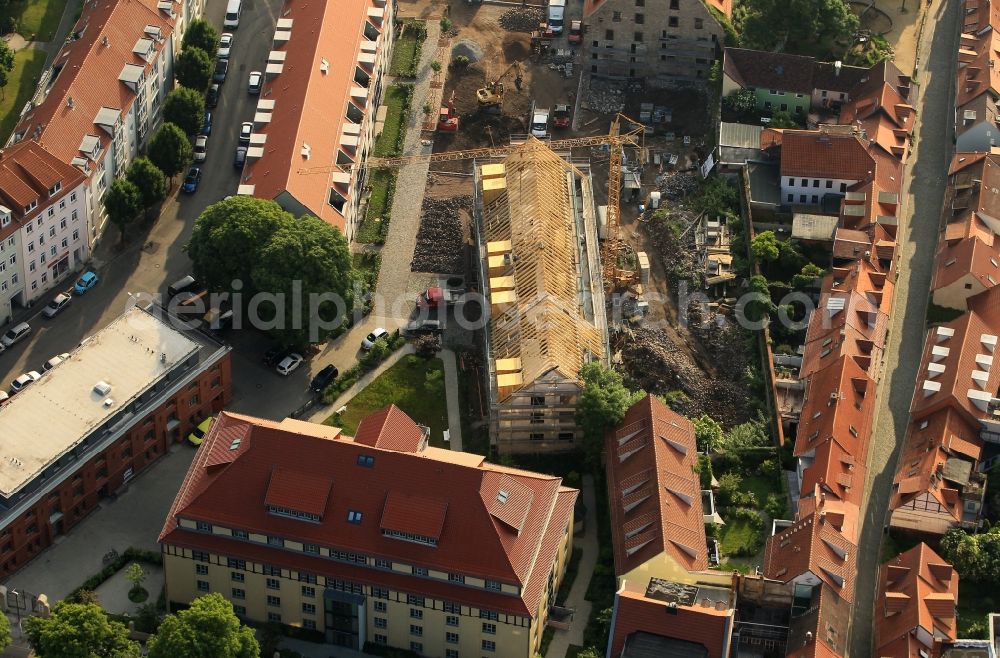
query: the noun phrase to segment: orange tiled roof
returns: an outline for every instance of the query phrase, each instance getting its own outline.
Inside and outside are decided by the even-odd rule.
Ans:
[[[0,240],[5,239],[61,198],[80,185],[85,180],[81,171],[61,161],[49,151],[33,140],[24,140],[0,151],[0,205],[8,206],[13,220],[7,227],[0,228]],[[25,209],[32,201],[37,201],[37,207],[26,214]],[[58,183],[60,190],[52,194],[48,192]]]
[[[167,45],[173,31],[173,19],[157,8],[158,0],[99,1],[85,4],[73,31],[80,38],[64,43],[55,60],[60,67],[43,101],[20,121],[14,131],[28,139],[36,139],[62,161],[68,163],[80,154],[81,143],[86,135],[97,137],[105,149],[112,139],[108,131],[94,123],[102,108],[127,112],[137,94],[119,78],[126,64],[143,67],[147,80],[153,72],[151,64],[133,51],[139,39],[152,39],[146,32],[147,25],[159,29],[160,35],[152,47],[159,52]],[[180,6],[174,3],[174,13],[180,12]]]
[[[819,131],[795,130],[785,130],[782,137],[781,148],[780,175],[794,177],[799,176],[859,181],[867,179],[875,174],[876,161],[870,153],[864,140],[854,135],[833,134]]]
[[[840,356],[830,364],[810,374],[805,380],[805,401],[801,411],[794,452],[797,457],[807,453],[829,439],[835,439],[852,454],[859,458],[860,463],[864,463],[861,445],[867,438],[870,428],[872,411],[874,407],[875,385],[865,370],[860,367],[855,360],[847,356]]]
[[[371,64],[359,64],[366,27],[382,33],[384,17],[388,10],[384,2],[373,0],[322,0],[315,2],[288,2],[279,16],[292,22],[290,39],[274,49],[285,54],[283,71],[265,82],[260,98],[274,99],[274,105],[269,123],[255,127],[255,133],[266,135],[263,158],[249,161],[242,177],[243,183],[255,185],[254,196],[271,200],[287,194],[307,211],[344,230],[344,216],[329,203],[330,189],[335,186],[346,198],[353,193],[354,176],[350,168],[343,170],[351,176],[351,183],[333,182],[332,174],[300,174],[299,169],[336,164],[341,150],[350,161],[358,160],[361,155],[340,146],[342,130],[349,124],[359,128],[345,117],[349,104],[370,115],[367,121],[374,121],[375,107],[364,108],[365,100],[352,94],[352,88],[361,86],[354,80],[357,68],[374,78]],[[377,42],[380,49],[385,48],[385,36],[380,36]]]
[[[418,426],[401,410],[393,404],[392,404],[366,417],[359,423],[354,439],[356,443],[402,452],[417,452],[424,438],[424,431]]]
[[[957,77],[957,90],[955,104],[958,112],[961,112],[961,107],[990,90],[995,94],[1000,90],[1000,70],[992,62],[1000,58],[1000,39],[995,30],[990,30],[979,36],[964,34],[960,36],[958,59],[960,64]]]
[[[612,524],[616,575],[621,575],[639,566],[664,551],[688,571],[708,569],[700,479],[694,468],[697,462],[696,444],[693,425],[654,396],[648,395],[631,407],[620,424],[606,438],[607,472]]]
[[[837,594],[835,590],[824,583],[815,588],[809,611],[791,620],[787,645],[786,658],[843,658],[846,653],[847,630],[851,612],[849,602]]]
[[[670,609],[667,602],[646,597],[643,593],[626,588],[616,596],[616,607],[617,613],[614,617],[615,626],[612,630],[611,637],[610,655],[621,657],[627,638],[634,633],[643,632],[695,643],[705,647],[707,658],[728,658],[724,650],[729,643],[729,637],[732,631],[732,609],[718,610],[713,606],[708,607],[680,605]],[[670,622],[665,623],[668,614]]]
[[[561,487],[559,478],[487,464],[481,456],[430,448],[412,454],[361,444],[331,428],[288,420],[280,423],[223,412],[213,423],[182,484],[160,535],[161,543],[213,551],[365,583],[369,583],[518,614],[533,614],[537,610],[554,555],[569,521],[578,491]],[[521,586],[522,596],[509,596],[406,575],[388,574],[354,564],[342,566],[328,559],[296,554],[219,535],[208,535],[179,527],[179,517],[343,550],[491,579]],[[327,477],[334,483],[317,524],[268,513],[265,503],[274,467],[317,480]],[[531,492],[532,502],[520,533],[496,518],[478,494],[485,479],[500,473]],[[387,518],[421,526],[388,529],[438,538],[435,547],[382,535]],[[315,486],[282,496],[283,505],[293,510],[317,509]],[[348,510],[361,513],[361,523],[348,523]],[[359,456],[373,457],[371,465],[359,464]],[[234,446],[232,459],[222,458]]]
[[[853,601],[854,581],[856,570],[856,545],[842,534],[832,523],[827,520],[821,504],[811,515],[801,516],[791,526],[768,538],[765,553],[764,576],[787,583],[809,572],[827,585],[842,598],[849,602]]]
[[[919,628],[928,636],[955,640],[957,636],[956,609],[959,577],[954,568],[923,542],[883,564],[880,570],[875,620],[875,646],[881,648],[875,652],[877,656],[895,656],[880,649],[884,646],[898,642],[901,637],[915,635]]]

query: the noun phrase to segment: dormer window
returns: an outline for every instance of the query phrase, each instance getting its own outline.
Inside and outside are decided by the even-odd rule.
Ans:
[[[271,505],[267,507],[267,511],[271,514],[279,516],[318,523],[321,521],[321,517],[316,514],[290,509],[288,508]]]
[[[61,182],[56,182],[48,191],[49,195],[51,196],[57,193],[61,190]]]
[[[38,205],[38,201],[39,200],[35,199],[34,200],[30,202],[27,206],[24,207],[24,213],[28,213],[34,210]]]

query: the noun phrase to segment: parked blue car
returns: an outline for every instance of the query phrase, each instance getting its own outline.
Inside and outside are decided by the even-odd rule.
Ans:
[[[206,136],[210,136],[212,129],[212,125],[213,119],[211,111],[205,111],[204,115],[203,124],[200,134]]]
[[[84,294],[98,283],[98,276],[92,271],[86,271],[74,285],[74,290],[75,294],[80,295]]]
[[[184,180],[182,186],[182,191],[186,193],[195,193],[201,180],[202,170],[198,167],[192,167],[189,171]]]

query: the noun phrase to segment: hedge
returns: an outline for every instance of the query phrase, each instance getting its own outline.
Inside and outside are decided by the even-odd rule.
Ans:
[[[356,383],[362,375],[373,370],[391,354],[406,345],[406,339],[397,329],[386,338],[380,339],[371,350],[359,359],[358,363],[340,374],[327,388],[323,394],[323,400],[325,404],[331,404],[344,392]]]
[[[104,567],[101,571],[86,580],[65,598],[73,599],[83,590],[94,591],[98,587],[131,562],[141,562],[158,566],[162,566],[163,562],[162,553],[130,547]]]

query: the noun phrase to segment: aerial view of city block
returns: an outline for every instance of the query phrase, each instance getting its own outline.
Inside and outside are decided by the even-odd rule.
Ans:
[[[26,658],[1000,658],[1000,288],[1000,13],[982,0],[0,0],[0,657]]]

